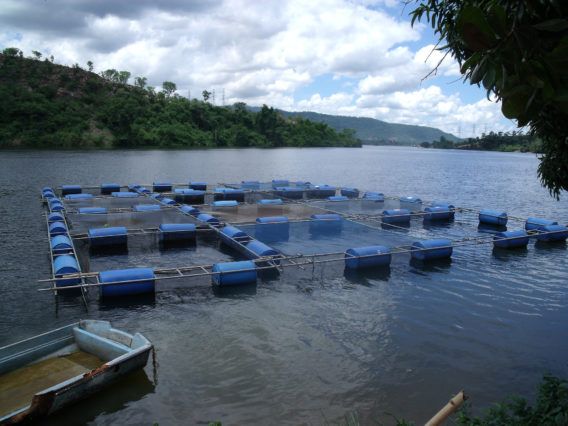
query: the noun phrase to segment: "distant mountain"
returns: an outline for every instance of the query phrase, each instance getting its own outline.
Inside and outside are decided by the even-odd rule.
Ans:
[[[280,111],[284,116],[293,117],[300,116],[304,119],[317,122],[323,122],[338,131],[345,129],[352,129],[356,131],[354,136],[361,140],[363,144],[399,144],[403,145],[414,144],[418,144],[425,141],[430,142],[437,140],[442,136],[453,142],[458,142],[462,140],[453,135],[436,128],[421,126],[390,123],[370,118],[330,115],[311,112],[292,112]]]

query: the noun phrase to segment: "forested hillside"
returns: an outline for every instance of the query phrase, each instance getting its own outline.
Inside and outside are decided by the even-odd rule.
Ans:
[[[248,111],[245,104],[239,103],[232,107],[216,107],[207,102],[183,98],[175,94],[175,83],[163,82],[164,91],[156,92],[153,88],[145,86],[146,78],[135,77],[135,85],[127,84],[131,73],[124,71],[108,70],[99,75],[75,65],[71,67],[59,65],[48,59],[42,60],[36,51],[36,58],[24,58],[20,49],[8,48],[0,56],[0,148],[183,148],[228,147],[343,146],[361,146],[360,141],[354,138],[351,131],[338,132],[322,122],[314,122],[297,117],[285,117],[276,110],[265,105],[257,112]]]
[[[363,144],[383,144],[394,145],[405,144],[409,145],[437,139],[443,136],[448,140],[456,142],[461,140],[460,139],[439,129],[430,127],[391,123],[365,117],[359,117],[339,116],[315,113],[316,112],[282,112],[287,116],[293,117],[300,116],[305,119],[324,123],[339,131],[346,128],[355,130],[354,136],[362,140]]]

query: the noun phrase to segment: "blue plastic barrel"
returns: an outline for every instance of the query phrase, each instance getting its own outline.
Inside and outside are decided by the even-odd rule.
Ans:
[[[414,242],[411,247],[416,250],[411,253],[412,258],[419,260],[427,260],[447,258],[451,257],[453,250],[453,248],[450,241],[446,239],[434,239],[430,240],[426,240],[419,242]]]
[[[404,196],[400,198],[400,201],[403,202],[416,203],[420,203],[421,201],[421,199],[416,197],[406,196]]]
[[[378,201],[384,201],[384,194],[378,192],[372,191],[368,191],[363,195],[363,199],[373,200]]]
[[[281,188],[277,188],[275,192],[278,195],[280,195],[290,199],[302,199],[303,197],[303,189],[298,187],[285,187]]]
[[[289,180],[272,180],[272,187],[275,189],[279,187],[285,187],[289,186]]]
[[[183,212],[187,214],[189,214],[193,216],[197,216],[200,212],[200,210],[191,206],[187,205],[184,205],[179,209]]]
[[[65,274],[73,274],[79,272],[79,267],[76,260],[74,256],[70,255],[61,255],[54,258],[53,267],[54,274],[56,278],[61,278]],[[56,281],[56,286],[59,287],[74,285],[78,284],[81,280],[77,278],[71,279],[62,279]]]
[[[138,193],[130,192],[112,192],[111,195],[112,197],[123,198],[134,198],[139,197],[139,194]]]
[[[498,211],[482,210],[479,214],[479,222],[483,224],[502,226],[506,225],[508,220],[507,213]]]
[[[202,213],[198,215],[197,214],[197,219],[203,222],[205,222],[214,225],[219,224],[219,220],[211,215],[206,213]]]
[[[93,197],[93,195],[88,193],[81,193],[77,194],[69,194],[65,195],[65,199],[71,200],[82,199],[92,199]]]
[[[163,198],[159,201],[163,204],[168,205],[177,205],[178,203],[172,199],[168,198]]]
[[[203,204],[205,199],[205,191],[201,190],[187,189],[174,189],[174,200],[180,203]]]
[[[382,222],[387,224],[398,223],[410,223],[410,211],[407,209],[392,209],[390,210],[386,210],[382,212]]]
[[[315,215],[311,215],[311,219],[316,220],[340,220],[342,219],[340,215],[338,214],[313,214]]]
[[[326,198],[330,196],[336,196],[336,188],[328,185],[312,185],[308,187],[307,196],[314,198]]]
[[[342,187],[340,191],[341,195],[344,196],[351,198],[355,198],[359,197],[359,191],[357,188],[349,187]]]
[[[59,202],[55,203],[53,203],[49,206],[51,211],[54,212],[61,211],[65,210],[65,208],[63,204]]]
[[[435,206],[437,207],[428,207],[424,209],[425,213],[424,216],[424,220],[437,221],[450,220],[453,216],[453,212],[451,212],[449,208],[445,207],[441,207]]]
[[[64,222],[61,222],[57,221],[59,222],[54,222],[50,223],[49,228],[49,232],[50,236],[52,236],[62,234],[67,234],[67,228]]]
[[[123,245],[127,245],[127,231],[125,227],[110,227],[106,228],[96,228],[88,230],[89,242],[92,247],[106,246]]]
[[[47,218],[48,222],[51,222],[64,221],[64,217],[61,213],[57,212],[53,212],[53,213],[48,214]]]
[[[78,208],[78,213],[81,214],[100,214],[107,213],[107,209],[103,207],[80,207],[82,208]]]
[[[159,224],[159,239],[162,241],[171,241],[190,240],[194,240],[196,236],[196,227],[194,224],[182,223],[177,223],[173,224]]]
[[[258,201],[258,204],[262,205],[271,204],[283,204],[283,201],[280,199],[262,199]]]
[[[336,214],[316,214],[311,216],[312,221],[309,224],[309,231],[312,237],[324,236],[328,235],[341,233],[343,225],[343,221],[340,215]]]
[[[103,271],[99,273],[99,279],[100,283],[118,283],[100,286],[99,290],[101,297],[110,297],[151,293],[155,292],[155,276],[152,268],[132,268],[130,269]]]
[[[565,241],[568,237],[568,229],[566,226],[557,224],[555,225],[546,225],[538,230],[545,234],[540,233],[536,236],[538,240],[547,242],[560,241]]]
[[[65,250],[72,249],[73,247],[71,240],[65,235],[55,235],[51,240],[51,246],[52,250]]]
[[[62,202],[59,198],[55,197],[48,200],[48,205],[50,206],[55,203],[62,203]]]
[[[304,187],[304,188],[309,186],[310,185],[312,184],[308,181],[297,181],[295,182],[297,186]]]
[[[46,191],[42,194],[45,199],[48,199],[56,197],[54,196],[56,195],[52,192],[50,191]]]
[[[391,255],[388,247],[379,245],[374,246],[360,247],[347,250],[345,256],[345,263],[346,267],[353,269],[368,268],[372,267],[385,266],[389,265],[391,261]]]
[[[241,183],[243,189],[254,190],[256,190],[260,188],[260,182],[257,180],[243,180]]]
[[[530,230],[538,230],[546,226],[553,225],[557,225],[559,224],[555,221],[543,219],[533,218],[528,218],[526,221],[525,226],[525,230],[529,231]]]
[[[161,210],[162,208],[162,206],[158,204],[152,204],[148,205],[137,205],[133,207],[133,211],[135,212],[150,211]]]
[[[247,252],[245,253],[249,258],[254,259],[260,257],[271,256],[275,256],[281,254],[272,248],[261,242],[257,240],[252,240],[246,244]]]
[[[449,210],[450,214],[450,219],[453,219],[455,215],[455,206],[451,204],[440,202],[432,202],[431,205],[431,207],[439,207],[446,208]]]
[[[257,224],[258,223],[278,223],[287,222],[289,221],[287,217],[283,216],[274,216],[272,217],[261,217],[256,219]]]
[[[206,182],[202,182],[194,181],[193,182],[189,182],[189,186],[191,189],[198,190],[206,191],[207,187],[207,183]]]
[[[242,284],[256,282],[257,278],[257,272],[255,263],[252,261],[240,261],[238,262],[227,262],[214,264],[212,270],[215,274],[212,275],[213,282],[218,286],[229,286]]]
[[[101,184],[100,193],[106,195],[110,194],[113,192],[120,192],[121,188],[120,184],[117,184],[114,183],[110,184]]]
[[[64,196],[70,194],[78,194],[82,192],[82,189],[81,185],[63,185],[62,188],[62,195]]]
[[[52,187],[47,186],[42,188],[42,193],[49,192],[47,191],[51,192],[54,192],[52,188]]]
[[[493,240],[495,248],[496,247],[509,249],[510,248],[526,247],[529,241],[529,237],[526,231],[522,230],[514,230],[512,231],[500,232],[494,235]]]
[[[326,198],[328,199],[326,200],[334,202],[341,201],[345,201],[349,200],[349,197],[345,196],[331,196]]]
[[[432,202],[431,205],[433,207],[445,207],[451,210],[454,210],[455,208],[455,206],[451,204],[440,202]]]
[[[134,192],[138,192],[142,187],[139,185],[135,184],[131,184],[130,186],[129,184],[129,190],[133,191]],[[120,189],[116,191],[110,191],[113,192],[119,192],[120,190]]]
[[[153,193],[152,195],[151,193],[151,198],[158,200],[160,200],[164,198],[164,196],[162,194],[158,193]]]
[[[240,247],[235,243],[245,244],[251,240],[251,237],[240,229],[233,226],[225,226],[220,233],[220,237],[223,242],[228,245],[235,248],[239,249]]]
[[[220,201],[216,201],[212,202],[212,207],[234,207],[238,206],[238,202],[235,200],[224,200]]]
[[[172,183],[168,181],[164,181],[162,182],[153,182],[153,192],[171,192],[172,190]]]

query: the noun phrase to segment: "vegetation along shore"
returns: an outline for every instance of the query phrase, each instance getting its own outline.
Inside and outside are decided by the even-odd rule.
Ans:
[[[284,117],[279,111],[265,105],[257,112],[249,111],[244,103],[237,103],[231,106],[215,106],[208,102],[210,93],[204,90],[203,101],[185,98],[175,94],[176,86],[173,82],[163,82],[162,92],[146,85],[146,77],[136,77],[133,85],[127,84],[131,74],[127,71],[107,70],[98,75],[92,71],[93,65],[89,61],[87,71],[76,64],[70,67],[55,64],[52,57],[43,59],[41,53],[34,51],[34,57],[27,59],[19,49],[7,47],[0,56],[0,149],[25,148],[46,149],[155,148],[256,147],[304,147],[313,146],[361,147],[361,141],[354,137],[354,130],[336,131],[325,123],[312,121],[298,117]]]

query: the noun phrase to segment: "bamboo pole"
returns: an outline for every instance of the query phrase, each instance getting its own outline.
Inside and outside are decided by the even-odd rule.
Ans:
[[[439,411],[424,425],[427,426],[437,426],[444,422],[450,416],[458,409],[461,407],[461,406],[468,398],[464,393],[463,389],[455,396]]]

